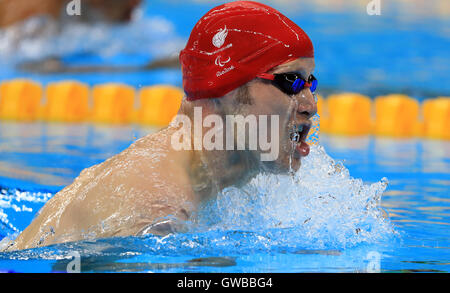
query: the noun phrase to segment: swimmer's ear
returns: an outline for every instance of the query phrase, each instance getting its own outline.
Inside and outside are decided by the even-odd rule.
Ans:
[[[197,99],[199,100],[188,101],[185,96],[182,101],[178,114],[184,114],[193,119],[194,115],[194,107],[201,107],[203,115],[213,114],[217,114],[223,116],[223,117],[227,114],[235,114],[239,110],[239,106],[242,106],[242,99],[245,99],[247,103],[249,98],[248,92],[247,85],[245,85],[229,92],[222,97],[215,98]],[[237,99],[242,96],[241,100]]]

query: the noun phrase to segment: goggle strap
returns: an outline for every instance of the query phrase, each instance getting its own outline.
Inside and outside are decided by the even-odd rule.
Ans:
[[[258,74],[257,77],[264,79],[270,80],[274,80],[275,79],[275,75],[267,73],[260,73],[262,74]]]

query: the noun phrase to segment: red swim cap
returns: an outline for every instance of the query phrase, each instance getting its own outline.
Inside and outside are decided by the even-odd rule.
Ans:
[[[263,73],[276,66],[301,57],[313,57],[313,46],[311,41],[304,31],[293,22],[276,10],[266,5],[250,1],[236,1],[219,6],[211,10],[199,20],[193,29],[185,49],[181,51],[180,55],[183,77],[183,86],[187,96],[187,100],[221,97],[232,90],[241,86],[255,78],[258,74]]]

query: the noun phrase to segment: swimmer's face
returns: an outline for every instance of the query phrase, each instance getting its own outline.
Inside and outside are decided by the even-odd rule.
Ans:
[[[301,158],[309,154],[309,146],[306,145],[305,140],[311,126],[310,118],[317,113],[317,106],[313,95],[308,87],[303,88],[298,94],[291,96],[284,93],[270,82],[262,79],[257,78],[249,83],[249,93],[252,98],[252,104],[248,109],[252,112],[246,114],[263,115],[279,115],[279,129],[274,133],[278,133],[279,149],[279,153],[278,158],[274,161],[262,162],[271,172],[282,173],[289,171],[291,166],[293,171],[298,170],[301,164]],[[275,74],[296,72],[300,74],[306,81],[313,72],[315,65],[314,58],[299,58],[299,59],[283,64],[272,69],[269,73]],[[292,141],[293,134],[297,134],[300,139],[296,142]],[[268,137],[271,134],[270,123],[268,123]]]

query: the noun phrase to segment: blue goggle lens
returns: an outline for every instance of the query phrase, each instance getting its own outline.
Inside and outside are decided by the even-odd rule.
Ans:
[[[310,92],[311,90],[311,92],[315,92],[316,88],[317,90],[318,81],[315,79],[314,78],[311,82]]]
[[[296,79],[292,85],[292,89],[294,93],[296,93],[300,92],[303,87],[305,83],[305,81],[301,79],[297,78],[299,79]]]

